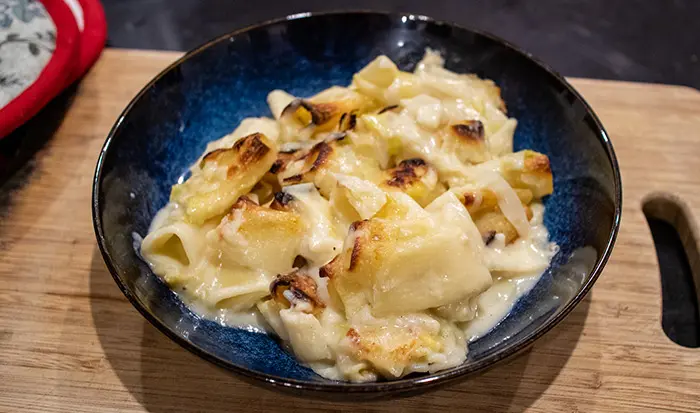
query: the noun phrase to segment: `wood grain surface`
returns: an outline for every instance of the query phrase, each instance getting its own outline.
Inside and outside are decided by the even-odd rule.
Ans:
[[[700,411],[700,349],[683,348],[670,341],[662,331],[660,279],[653,242],[641,208],[648,196],[681,199],[692,222],[700,213],[700,92],[682,87],[575,79],[571,80],[602,118],[617,151],[623,175],[624,205],[622,228],[610,262],[590,294],[569,317],[522,356],[479,377],[420,397],[365,404],[336,404],[281,395],[245,383],[177,346],[143,319],[116,287],[98,252],[90,218],[91,183],[98,153],[115,119],[139,88],[180,54],[108,49],[79,87],[61,125],[32,160],[0,193],[0,411],[59,411],[63,412],[130,411],[170,412],[191,411],[312,411],[347,410],[376,411],[579,412]],[[685,232],[686,242],[690,245],[692,231]]]

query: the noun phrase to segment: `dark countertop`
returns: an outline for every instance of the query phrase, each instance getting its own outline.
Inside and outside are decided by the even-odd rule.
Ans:
[[[429,0],[357,0],[350,2],[327,0],[286,1],[274,0],[103,0],[109,25],[109,45],[116,47],[151,49],[188,50],[218,35],[258,22],[305,11],[325,11],[343,9],[367,9],[410,12],[450,21],[492,33],[518,45],[567,76],[679,84],[700,88],[700,0],[594,0],[584,1],[562,0]]]

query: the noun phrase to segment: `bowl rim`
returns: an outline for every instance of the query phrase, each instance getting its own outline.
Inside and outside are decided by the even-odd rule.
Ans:
[[[92,211],[93,225],[100,251],[108,269],[121,291],[136,309],[156,328],[180,346],[209,362],[238,374],[243,378],[251,379],[259,384],[265,383],[277,388],[328,393],[358,393],[367,394],[384,392],[421,391],[482,373],[502,361],[511,358],[529,348],[534,342],[561,322],[587,294],[602,272],[611,254],[619,231],[622,212],[622,185],[618,162],[609,136],[598,117],[580,93],[560,74],[531,54],[503,39],[487,32],[470,28],[451,22],[409,12],[391,12],[367,10],[337,10],[324,12],[302,12],[253,24],[216,37],[192,49],[162,70],[141,89],[123,110],[108,134],[97,161],[92,188]],[[137,102],[166,74],[190,58],[223,41],[259,28],[296,20],[338,15],[372,15],[383,16],[393,19],[409,19],[436,25],[457,28],[491,40],[528,59],[562,85],[580,101],[593,121],[596,134],[603,145],[613,171],[614,191],[614,217],[607,243],[590,274],[587,281],[557,315],[530,333],[523,339],[502,351],[494,353],[475,363],[419,376],[395,380],[364,383],[356,383],[337,381],[313,382],[276,376],[236,365],[202,349],[178,335],[145,308],[122,281],[107,248],[102,219],[100,215],[100,196],[104,162],[112,141],[123,122]]]

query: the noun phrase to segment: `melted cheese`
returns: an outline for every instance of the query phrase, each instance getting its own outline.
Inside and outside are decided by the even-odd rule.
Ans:
[[[309,183],[285,187],[284,192],[294,197],[293,209],[299,212],[306,228],[299,253],[314,265],[322,265],[329,261],[336,255],[343,243],[342,235],[338,233],[331,217],[329,201],[322,197],[314,185]]]
[[[193,311],[220,324],[280,336],[299,359],[325,378],[358,382],[400,378],[412,373],[431,373],[459,365],[467,359],[469,341],[485,335],[507,315],[516,300],[533,287],[557,250],[543,224],[544,208],[538,199],[552,192],[551,170],[545,156],[528,150],[512,154],[512,140],[517,121],[506,116],[498,88],[490,81],[445,70],[440,55],[428,49],[413,73],[404,72],[382,55],[354,76],[350,87],[333,87],[304,100],[277,89],[267,96],[273,118],[249,118],[229,135],[208,144],[206,153],[219,151],[194,163],[191,178],[174,186],[171,202],[158,212],[141,244],[141,254],[156,274],[164,279]],[[267,153],[237,153],[246,137],[257,132],[266,135]],[[236,171],[231,153],[242,166],[255,157],[244,176]],[[491,220],[484,224],[481,213],[488,213]]]

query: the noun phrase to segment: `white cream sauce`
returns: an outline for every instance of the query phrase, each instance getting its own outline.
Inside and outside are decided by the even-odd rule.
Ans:
[[[414,74],[400,72],[388,58],[381,57],[358,74],[343,96],[356,87],[387,104],[401,103],[400,111],[361,115],[359,127],[345,143],[334,146],[333,174],[320,168],[313,183],[285,187],[297,201],[293,205],[306,230],[302,239],[282,232],[255,240],[242,234],[243,211],[237,211],[218,222],[210,220],[198,225],[187,219],[187,211],[172,202],[156,214],[145,240],[133,234],[134,248],[141,251],[155,273],[162,275],[193,313],[223,325],[282,337],[300,359],[325,378],[366,382],[380,377],[397,378],[416,372],[433,372],[459,365],[467,358],[467,343],[485,335],[506,318],[517,301],[535,286],[557,250],[542,222],[544,207],[536,202],[531,205],[533,217],[529,222],[517,193],[502,176],[497,158],[469,167],[445,143],[439,131],[451,123],[477,119],[483,123],[490,154],[485,159],[511,152],[515,122],[497,109],[503,103],[490,82],[446,71],[438,54],[428,51]],[[389,263],[378,260],[372,271],[395,271],[372,293],[395,293],[383,308],[379,299],[370,304],[366,290],[329,294],[327,279],[319,277],[319,268],[348,247],[354,236],[346,236],[350,220],[335,206],[348,204],[362,218],[370,218],[390,200],[410,210],[401,219],[423,220],[435,229],[430,237],[418,238],[414,263],[404,255]],[[368,148],[384,168],[395,158],[421,157],[435,169],[433,178],[453,191],[479,181],[497,194],[499,209],[516,230],[520,238],[508,246],[500,233],[486,246],[472,219],[452,191],[424,208],[402,192],[386,192],[367,183],[383,180],[374,160],[365,159]],[[280,90],[269,94],[269,106],[276,119],[256,118],[243,121],[233,133],[208,145],[206,151],[230,146],[248,133],[262,132],[283,149],[305,148],[329,137],[291,117],[279,115],[294,97]],[[267,299],[273,275],[288,271],[296,254],[305,258],[309,267],[303,269],[315,281],[322,310],[312,313],[313,306],[287,291],[285,303]],[[214,176],[205,183],[214,192],[229,170],[213,166],[200,172]],[[283,169],[278,179],[300,173],[308,161],[300,158]],[[252,227],[261,232],[284,227],[275,220]],[[409,273],[413,288],[395,286],[394,281]],[[438,273],[432,260],[451,259],[449,267]],[[412,308],[399,308],[405,303],[416,303],[421,296],[425,302]],[[401,236],[410,237],[410,229],[400,227]],[[456,275],[464,276],[457,283],[446,283]],[[456,291],[474,281],[475,287]],[[399,202],[403,196],[411,202]],[[411,272],[419,264],[425,267]]]
[[[556,245],[548,241],[548,233],[542,222],[544,207],[539,204],[534,204],[528,237],[508,246],[504,244],[502,234],[498,234],[494,242],[483,251],[487,260],[519,262],[522,268],[537,268],[533,271],[521,273],[504,271],[494,271],[494,284],[486,291],[474,298],[476,305],[476,313],[471,321],[455,323],[463,329],[466,339],[471,342],[487,334],[507,317],[516,302],[530,291],[540,278],[557,249]],[[212,320],[224,326],[233,327],[264,334],[276,334],[259,311],[254,308],[244,312],[218,308],[213,309],[183,291],[177,290],[178,295],[192,312],[203,318]],[[307,271],[317,284],[319,296],[326,303],[331,302],[327,287],[327,279],[319,277],[319,267],[313,267]],[[169,206],[160,211],[152,223],[152,230],[161,227],[168,219],[169,214],[175,213],[175,207]],[[337,376],[342,377],[341,373],[332,371],[337,368],[332,365],[323,365],[316,363],[314,370],[323,370],[325,377]]]
[[[544,207],[540,204],[532,204],[533,216],[529,223],[530,227],[527,238],[521,239],[510,245],[505,246],[503,234],[498,234],[490,246],[484,249],[485,258],[494,278],[494,284],[477,298],[477,312],[474,319],[464,325],[464,329],[467,339],[473,341],[487,334],[507,316],[518,299],[526,295],[539,280],[542,274],[558,250],[556,244],[548,242],[548,232],[543,223]],[[518,267],[520,272],[512,271]]]
[[[178,296],[189,309],[195,314],[202,318],[214,321],[224,326],[238,328],[253,332],[265,334],[274,333],[272,329],[267,323],[262,315],[257,309],[253,308],[247,311],[234,311],[230,309],[213,309],[200,300],[194,299],[188,294],[180,289],[176,292]]]
[[[469,341],[473,341],[487,334],[509,314],[513,306],[518,299],[526,294],[537,282],[542,274],[536,273],[512,278],[501,278],[495,281],[491,287],[477,298],[477,303],[478,307],[476,316],[472,321],[468,322],[464,328],[465,334]]]

